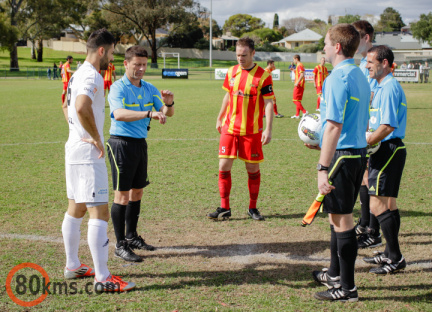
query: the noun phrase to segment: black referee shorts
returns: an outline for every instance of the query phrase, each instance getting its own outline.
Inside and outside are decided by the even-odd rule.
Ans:
[[[369,182],[369,194],[371,195],[391,197],[397,198],[407,154],[405,146],[401,139],[397,138],[380,143],[381,145],[378,151],[370,156],[368,174],[369,172],[368,184]]]
[[[113,186],[114,191],[128,191],[133,188],[135,189],[139,189],[143,188],[149,184],[147,172],[148,159],[147,150],[147,144],[145,139],[139,139],[127,137],[115,136],[111,136],[107,143],[107,152],[111,167]]]
[[[329,174],[331,174],[333,168],[336,164],[341,163],[341,167],[337,170],[336,174],[330,176],[330,180],[332,180],[332,185],[336,187],[328,194],[324,197],[323,204],[323,211],[332,214],[351,214],[355,205],[360,188],[363,176],[366,168],[367,158],[366,149],[346,149],[342,150],[336,150],[330,165]]]

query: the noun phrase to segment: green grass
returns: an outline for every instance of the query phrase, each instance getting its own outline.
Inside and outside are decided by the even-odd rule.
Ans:
[[[211,222],[204,216],[219,205],[219,197],[217,184],[218,164],[217,152],[219,135],[215,128],[215,122],[224,93],[221,87],[222,82],[204,79],[205,71],[199,79],[181,80],[162,80],[155,76],[150,80],[160,89],[170,89],[175,93],[176,113],[162,126],[153,121],[149,137],[149,173],[151,184],[145,189],[139,229],[146,241],[161,248],[154,252],[137,252],[146,257],[140,265],[129,265],[114,257],[110,246],[109,268],[115,274],[137,283],[137,290],[126,294],[52,295],[33,309],[55,311],[75,310],[79,311],[114,310],[135,311],[318,311],[429,311],[432,303],[431,230],[432,182],[430,122],[430,85],[403,84],[408,99],[408,120],[406,141],[408,156],[398,201],[402,217],[400,240],[402,251],[409,265],[404,274],[377,277],[368,273],[369,267],[359,259],[370,254],[372,250],[360,250],[356,270],[356,282],[361,300],[355,304],[321,303],[313,299],[313,294],[324,289],[312,282],[311,271],[328,265],[329,251],[328,223],[324,215],[320,215],[311,227],[300,227],[301,218],[317,193],[315,165],[319,154],[303,147],[297,135],[298,121],[287,118],[275,119],[272,143],[264,147],[266,161],[261,166],[262,178],[259,207],[267,218],[265,222],[254,222],[245,216],[248,202],[247,179],[243,162],[236,160],[232,172],[233,181],[232,196],[233,218],[228,222]],[[0,266],[0,284],[4,285],[8,273],[14,266],[24,262],[36,263],[44,268],[53,282],[63,282],[62,270],[65,260],[60,227],[67,206],[64,171],[64,144],[67,139],[68,129],[60,107],[61,82],[57,81],[0,79],[0,175],[0,235],[1,239]],[[286,116],[294,114],[291,82],[277,81],[275,87],[279,111]],[[0,311],[24,310],[11,301],[3,285],[0,289]],[[307,84],[303,103],[309,111],[315,111],[316,95],[311,84]],[[80,247],[80,258],[84,263],[93,264],[86,244]],[[48,236],[45,241],[9,237],[4,234]],[[87,224],[83,221],[81,240],[86,240]],[[88,279],[77,281],[79,289],[84,289]],[[106,117],[105,138],[107,140],[110,120]],[[114,242],[114,232],[109,222],[109,238]],[[29,294],[19,297],[24,300],[35,299]]]

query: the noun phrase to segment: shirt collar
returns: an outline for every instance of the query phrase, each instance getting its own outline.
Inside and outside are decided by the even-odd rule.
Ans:
[[[390,80],[394,79],[394,78],[391,72],[381,81],[381,83],[377,86],[381,87],[388,83]]]
[[[346,59],[342,61],[338,64],[335,66],[334,70],[338,69],[344,66],[353,65],[355,65],[354,60],[353,58],[348,58],[350,59]]]

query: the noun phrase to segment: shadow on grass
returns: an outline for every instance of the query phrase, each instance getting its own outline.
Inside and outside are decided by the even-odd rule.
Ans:
[[[177,252],[158,254],[146,254],[144,258],[166,258],[190,256],[190,257],[199,256],[207,258],[246,256],[260,255],[264,254],[270,259],[273,257],[286,257],[287,260],[297,260],[295,259],[320,262],[321,261],[329,261],[329,259],[319,258],[309,258],[309,256],[323,251],[329,248],[329,241],[322,240],[324,241],[310,241],[298,242],[276,243],[237,244],[200,246],[194,245],[190,245],[167,247],[160,247],[157,249],[161,250],[168,249],[168,251],[172,250],[179,250]]]
[[[163,284],[157,284],[135,288],[142,291],[151,290],[178,289],[207,286],[208,287],[218,287],[232,285],[260,285],[264,284],[277,285],[285,285],[291,288],[302,289],[306,287],[320,286],[312,281],[311,271],[318,269],[310,265],[296,264],[289,265],[278,263],[265,263],[266,266],[271,266],[276,268],[262,270],[262,269],[257,270],[257,266],[263,266],[259,263],[255,263],[246,266],[243,270],[204,271],[199,271],[177,272],[162,274],[153,274],[149,273],[143,274],[129,274],[127,278],[149,278],[178,279],[184,279],[183,281],[179,281]],[[309,281],[308,285],[293,283],[290,281]]]

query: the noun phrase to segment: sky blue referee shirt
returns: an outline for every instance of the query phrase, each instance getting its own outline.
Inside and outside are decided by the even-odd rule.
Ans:
[[[403,139],[405,136],[407,117],[407,103],[405,94],[399,82],[393,77],[392,73],[389,73],[378,86],[375,92],[370,113],[369,128],[373,128],[375,130],[383,123],[395,128],[393,132],[381,141],[383,142],[395,138]]]
[[[370,87],[368,82],[361,70],[356,66],[353,59],[346,59],[338,64],[324,82],[323,89],[323,97],[324,101],[321,102],[321,112],[322,128],[320,138],[320,147],[322,144],[322,140],[327,124],[328,120],[343,124],[341,134],[336,149],[363,148],[367,146],[365,132],[366,132],[369,115]]]
[[[117,109],[122,108],[137,111],[151,111],[154,107],[156,111],[160,111],[160,110],[164,104],[161,98],[160,92],[151,84],[141,79],[141,88],[134,86],[129,80],[125,74],[122,78],[116,81],[111,87],[108,97],[110,108],[111,124],[110,131],[110,135],[137,138],[147,138],[147,128],[151,119],[147,118],[131,122],[119,121],[115,120],[113,112]]]

